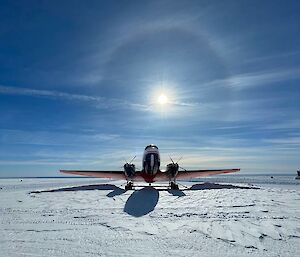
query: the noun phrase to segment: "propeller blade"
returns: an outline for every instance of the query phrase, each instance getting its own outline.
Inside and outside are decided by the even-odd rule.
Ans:
[[[186,169],[180,166],[179,167],[179,168],[185,171],[188,171]]]
[[[137,156],[134,156],[129,163],[130,164],[133,162],[136,157]]]
[[[171,157],[170,155],[169,157],[173,164],[175,164],[172,158]]]
[[[182,160],[183,157],[182,156],[177,160],[176,164],[177,163],[181,160]]]

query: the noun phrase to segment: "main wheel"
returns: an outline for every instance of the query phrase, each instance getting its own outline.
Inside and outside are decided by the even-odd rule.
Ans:
[[[132,190],[133,188],[133,183],[131,182],[127,183],[125,186],[125,190],[127,191],[128,190]]]
[[[179,190],[179,186],[173,182],[171,182],[170,185],[171,189],[174,190]]]

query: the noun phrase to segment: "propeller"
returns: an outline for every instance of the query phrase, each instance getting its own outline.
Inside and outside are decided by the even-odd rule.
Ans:
[[[133,164],[132,163],[136,157],[135,155],[130,161],[129,163],[124,157],[126,163],[125,163],[123,167],[124,167],[124,171],[125,175],[129,178],[132,178],[134,175],[136,171],[135,170],[135,165]]]
[[[176,163],[174,161],[170,155],[169,157],[172,163],[167,165],[167,173],[168,171],[170,185],[172,189],[178,189],[178,185],[176,185],[176,179],[178,172],[179,168],[185,171],[187,170],[183,168],[177,163],[183,158],[181,157],[179,158]]]
[[[135,155],[131,160],[129,163],[129,164],[133,164],[132,163],[135,159],[137,156]],[[141,170],[140,166],[137,167],[136,165],[135,168],[136,166],[136,170]],[[126,163],[128,163],[127,161]]]
[[[132,162],[135,160],[136,156],[134,156],[130,161],[129,163],[123,156],[123,160],[125,161],[125,165],[124,165],[120,167],[122,168],[126,165],[127,166],[128,165],[132,165]],[[135,166],[135,165],[134,164],[134,166]]]
[[[176,165],[177,164],[179,168],[185,171],[187,171],[187,170],[179,165],[178,164],[179,161],[182,160],[183,157],[182,156],[178,159],[176,163],[174,161],[171,157],[170,155],[169,157],[172,162],[172,163]]]

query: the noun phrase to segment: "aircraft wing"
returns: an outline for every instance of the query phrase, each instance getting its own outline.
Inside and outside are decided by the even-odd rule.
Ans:
[[[78,175],[94,177],[102,178],[117,179],[126,179],[124,172],[125,171],[105,171],[85,170],[60,170],[62,173]],[[239,169],[217,169],[215,170],[190,170],[178,171],[178,173],[176,177],[176,179],[189,179],[197,177],[209,176],[214,175],[226,173],[231,173],[236,172],[241,170]],[[154,181],[169,181],[169,177],[168,177],[166,172],[161,171],[155,176]],[[144,181],[144,178],[140,172],[136,172],[133,181]]]
[[[179,170],[177,175],[176,178],[177,179],[182,180],[187,180],[192,178],[209,176],[214,175],[220,174],[231,173],[240,171],[240,169],[217,169],[213,170]],[[169,181],[170,179],[168,175],[165,171],[161,171],[155,176],[154,181]]]
[[[199,177],[209,176],[214,175],[220,174],[231,173],[240,171],[240,169],[217,169],[213,170],[190,170],[178,171],[178,173],[176,177],[176,179],[189,179]]]
[[[126,179],[124,173],[124,171],[102,171],[84,170],[60,170],[60,172],[68,174],[80,175],[85,176],[96,177],[101,178],[120,179]]]
[[[68,174],[78,175],[85,176],[101,178],[115,179],[117,180],[122,179],[126,180],[126,178],[124,172],[125,171],[105,171],[87,170],[60,170],[60,172]],[[132,181],[144,181],[144,177],[142,175],[141,177],[141,172],[137,171],[134,176],[134,177],[131,178]],[[162,180],[167,180],[166,178]]]

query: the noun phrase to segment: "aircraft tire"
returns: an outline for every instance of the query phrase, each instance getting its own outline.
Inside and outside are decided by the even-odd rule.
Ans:
[[[133,188],[133,187],[132,183],[127,183],[129,184],[125,185],[125,190],[127,191],[128,190],[132,190]]]
[[[173,182],[171,182],[171,186],[170,184],[172,190],[179,190],[179,186]]]

